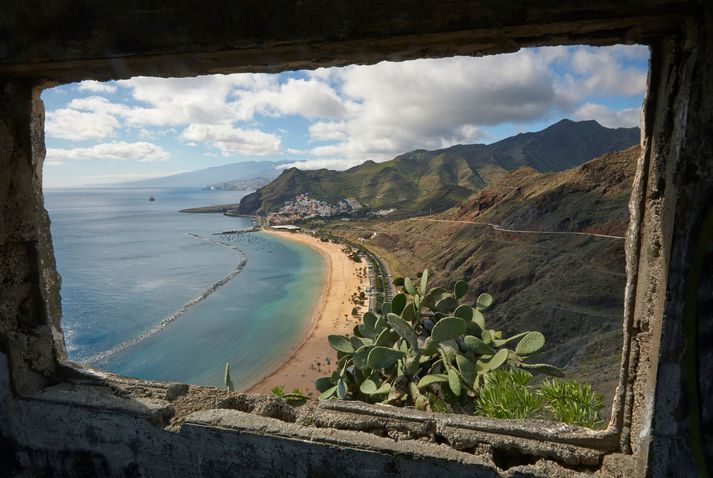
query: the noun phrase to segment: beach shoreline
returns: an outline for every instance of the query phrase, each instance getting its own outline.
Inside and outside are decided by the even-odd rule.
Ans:
[[[352,260],[342,251],[343,245],[327,242],[306,234],[265,229],[264,233],[303,244],[316,250],[325,260],[327,269],[323,287],[309,322],[297,345],[284,355],[284,359],[270,369],[264,377],[244,387],[241,391],[251,393],[268,393],[276,386],[283,386],[286,393],[298,387],[302,392],[316,397],[314,380],[331,372],[337,361],[335,352],[328,344],[327,335],[336,334],[340,335],[351,334],[361,315],[367,310],[368,301],[362,306],[355,305],[351,300],[351,296],[369,285],[365,262],[357,263]],[[357,307],[359,314],[354,317],[351,312],[353,307]]]

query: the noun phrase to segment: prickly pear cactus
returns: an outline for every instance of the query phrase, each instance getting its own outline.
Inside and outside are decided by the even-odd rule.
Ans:
[[[354,399],[370,402],[378,402],[401,406],[412,406],[421,410],[430,410],[434,400],[456,407],[468,402],[472,403],[489,375],[496,370],[513,369],[525,369],[529,372],[562,376],[562,370],[547,364],[529,364],[526,360],[544,346],[545,338],[540,332],[530,331],[504,338],[502,332],[486,328],[484,313],[494,302],[490,294],[481,294],[472,305],[459,302],[468,294],[468,284],[464,281],[456,282],[451,292],[442,288],[428,288],[428,270],[424,270],[419,281],[404,278],[402,292],[395,295],[391,302],[383,304],[379,313],[367,312],[351,337],[335,335],[328,337],[330,346],[337,352],[338,362],[332,375],[317,379],[315,383],[320,399]]]

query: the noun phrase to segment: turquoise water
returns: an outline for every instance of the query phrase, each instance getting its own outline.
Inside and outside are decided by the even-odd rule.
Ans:
[[[252,220],[245,218],[232,218],[217,214],[183,214],[176,211],[189,207],[238,202],[243,193],[174,189],[83,189],[79,190],[45,190],[45,201],[52,223],[51,227],[57,267],[62,279],[62,323],[70,360],[85,363],[127,376],[222,386],[224,363],[230,362],[236,387],[242,387],[260,378],[297,343],[313,312],[324,278],[324,259],[314,249],[260,233],[214,234],[223,232],[251,228]],[[158,331],[159,324],[205,293],[217,282],[233,273],[243,258],[248,259],[240,272]],[[147,201],[152,194],[155,202]]]

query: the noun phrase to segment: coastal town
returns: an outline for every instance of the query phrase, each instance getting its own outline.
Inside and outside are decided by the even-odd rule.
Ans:
[[[338,201],[337,204],[331,204],[311,197],[308,193],[296,195],[293,199],[284,202],[284,206],[279,209],[276,213],[268,214],[267,219],[268,224],[284,224],[296,221],[318,217],[332,217],[342,214],[346,214],[363,209],[364,207],[359,201],[353,198],[348,198]]]
[[[346,221],[348,217],[355,213],[362,216],[375,217],[384,217],[393,213],[397,209],[393,208],[372,210],[354,198],[348,198],[340,200],[335,204],[331,204],[327,202],[310,196],[309,193],[297,194],[293,199],[284,202],[284,205],[276,212],[267,214],[265,218],[267,225],[283,225],[298,221],[316,218],[333,218],[341,215]]]

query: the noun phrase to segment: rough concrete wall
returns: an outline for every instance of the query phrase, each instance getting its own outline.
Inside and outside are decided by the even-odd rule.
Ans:
[[[0,352],[0,476],[214,476],[240,474],[247,476],[433,476],[445,473],[449,476],[573,476],[600,471],[605,476],[630,468],[631,460],[590,447],[599,432],[538,420],[523,430],[524,420],[509,421],[377,407],[357,402],[327,401],[294,409],[275,396],[230,392],[212,388],[117,378],[102,373],[82,375],[23,397],[14,397],[9,391],[6,356]],[[543,432],[552,443],[537,438]]]
[[[192,76],[199,73],[243,71],[273,71],[429,57],[507,52],[525,46],[595,42],[602,44],[641,42],[677,28],[679,17],[687,14],[696,3],[691,0],[599,0],[595,2],[566,2],[547,0],[403,0],[381,1],[325,0],[214,0],[199,2],[192,0],[132,0],[119,2],[95,0],[66,0],[60,3],[37,0],[8,0],[3,3],[0,30],[14,33],[0,37],[0,75],[19,75],[61,81],[76,81],[84,79],[118,79],[138,75]]]
[[[458,452],[445,445],[436,445],[414,440],[395,440],[359,432],[312,428],[235,410],[206,410],[192,414],[178,431],[167,431],[153,423],[169,403],[162,400],[120,399],[95,384],[50,390],[16,400],[10,393],[6,356],[0,352],[0,476],[32,477],[139,476],[221,477],[228,476],[272,477],[277,476],[307,477],[338,476],[359,478],[388,476],[413,478],[438,476],[459,477],[499,477],[496,467],[471,453]],[[536,476],[548,476],[547,470],[559,470],[554,464],[542,463],[533,469]]]
[[[705,463],[701,432],[711,433],[701,427],[701,417],[713,415],[711,397],[701,400],[700,391],[712,389],[713,377],[705,357],[710,355],[713,343],[699,341],[698,333],[711,328],[710,315],[696,310],[700,284],[691,275],[691,270],[703,266],[706,243],[701,255],[695,250],[701,236],[708,233],[703,223],[713,204],[713,61],[713,16],[710,8],[699,19],[698,29],[690,29],[679,41],[667,43],[661,50],[660,63],[662,80],[656,112],[654,133],[656,154],[664,155],[666,161],[652,174],[651,200],[655,202],[663,223],[663,241],[652,245],[665,260],[663,266],[667,267],[667,280],[651,315],[657,320],[661,320],[658,370],[654,380],[655,400],[651,427],[652,439],[649,456],[649,473],[653,476],[693,476],[704,473]],[[642,431],[648,431],[649,424],[641,424]],[[709,454],[708,467],[712,464]],[[708,454],[712,450],[708,442]]]
[[[700,421],[698,425],[700,436],[694,438],[699,440],[702,445],[701,451],[709,469],[713,469],[713,349],[709,344],[713,344],[713,206],[708,212],[700,230],[700,245],[697,249],[698,266],[693,265],[693,274],[697,274],[688,285],[686,304],[687,308],[691,307],[686,313],[686,317],[694,317],[697,323],[695,328],[691,327],[696,340],[698,364],[698,397],[700,413]],[[694,300],[696,305],[694,310],[691,306]]]
[[[0,268],[2,275],[0,286],[0,348],[8,353],[12,368],[14,389],[19,392],[32,390],[44,384],[55,374],[57,361],[64,359],[62,334],[59,325],[59,305],[58,278],[52,253],[48,218],[43,206],[41,186],[42,160],[44,156],[44,141],[42,127],[44,121],[42,104],[29,81],[0,80],[0,184]]]

